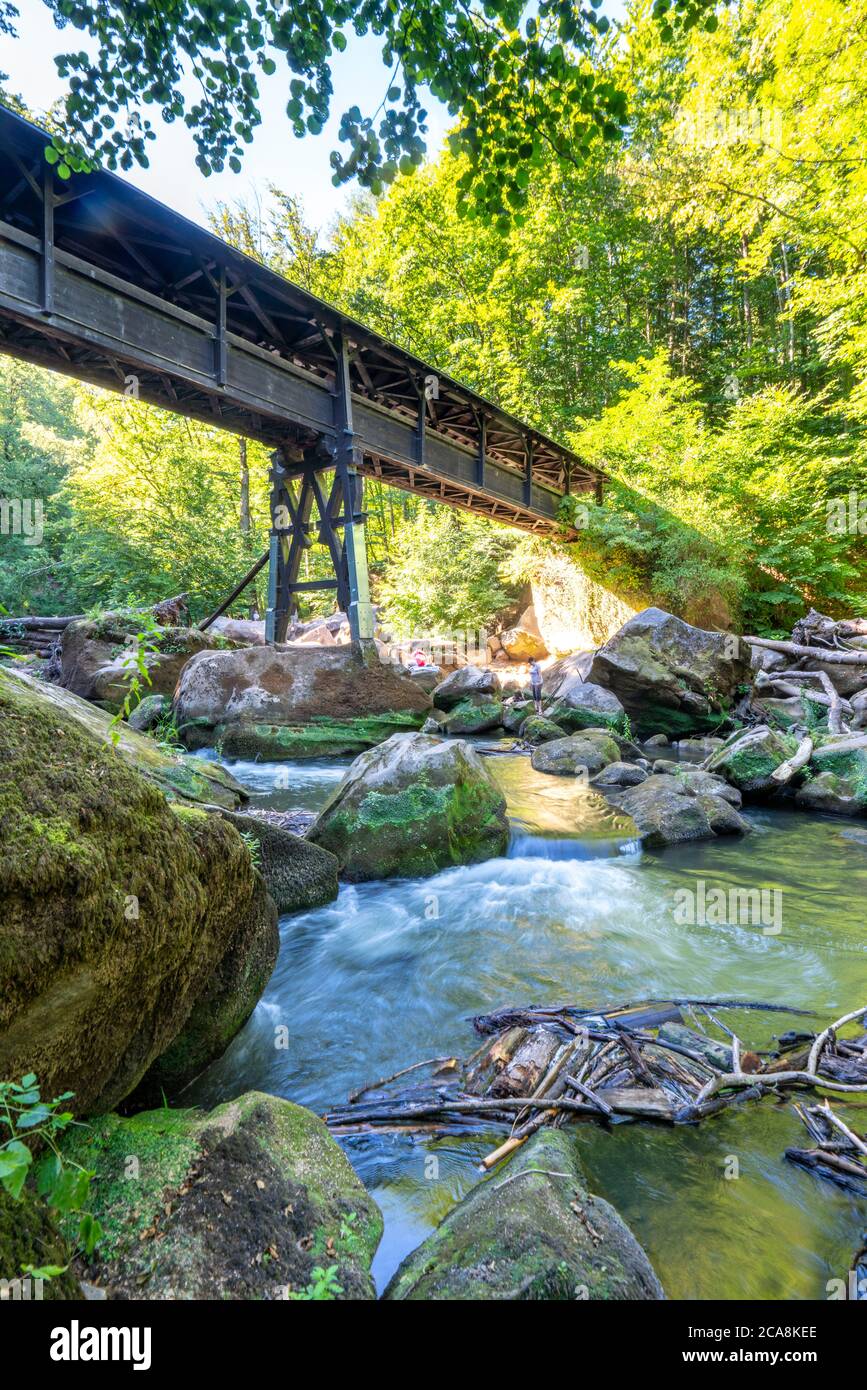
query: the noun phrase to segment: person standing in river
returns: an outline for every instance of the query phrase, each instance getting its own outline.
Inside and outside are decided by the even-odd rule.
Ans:
[[[542,710],[542,675],[541,670],[537,661],[533,660],[530,664],[530,674],[532,694],[536,714],[541,716]]]

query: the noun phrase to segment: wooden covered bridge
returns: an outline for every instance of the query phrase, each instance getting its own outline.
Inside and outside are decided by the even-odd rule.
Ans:
[[[599,492],[604,476],[560,445],[110,173],[77,174],[62,182],[45,159],[46,132],[0,107],[0,351],[206,421],[273,447],[267,637],[282,640],[299,590],[333,587],[357,640],[373,635],[364,542],[363,481],[364,476],[539,534],[559,534],[558,507],[565,492]],[[329,548],[336,577],[325,581],[299,582],[300,560],[312,534]]]

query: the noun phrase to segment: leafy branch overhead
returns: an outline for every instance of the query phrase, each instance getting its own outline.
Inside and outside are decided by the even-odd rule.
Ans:
[[[471,215],[519,219],[527,201],[530,171],[554,153],[570,163],[584,158],[595,137],[618,139],[628,119],[625,91],[594,73],[588,58],[610,23],[598,10],[603,0],[542,0],[530,6],[525,0],[428,0],[249,0],[176,0],[170,5],[144,0],[44,0],[61,31],[80,30],[93,40],[90,52],[69,47],[54,60],[68,87],[50,157],[64,178],[97,162],[114,169],[148,164],[147,143],[156,137],[148,107],[158,109],[164,122],[184,121],[194,136],[201,173],[241,168],[245,149],[261,121],[261,81],[290,74],[286,115],[296,137],[320,134],[331,114],[333,63],[353,35],[380,39],[384,68],[383,97],[375,113],[354,106],[341,114],[338,148],[329,155],[335,186],[354,179],[375,193],[422,162],[426,149],[428,92],[445,104],[457,123],[451,143],[468,157],[461,185],[462,208]],[[655,0],[664,34],[673,35],[674,25],[716,27],[712,0]],[[13,32],[17,10],[10,0],[0,0],[0,31]]]

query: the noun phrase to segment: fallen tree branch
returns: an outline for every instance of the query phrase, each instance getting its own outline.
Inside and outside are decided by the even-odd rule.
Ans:
[[[750,645],[798,657],[807,657],[814,660],[819,659],[824,663],[830,664],[867,666],[867,650],[825,650],[785,640],[765,639],[746,635],[743,640]]]
[[[782,785],[788,783],[802,768],[808,764],[812,756],[814,748],[814,741],[810,735],[804,737],[794,755],[782,763],[771,774],[771,779]]]

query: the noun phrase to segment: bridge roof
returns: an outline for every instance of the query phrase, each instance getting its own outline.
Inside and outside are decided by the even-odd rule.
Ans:
[[[551,500],[528,509],[553,514],[542,524],[518,515],[517,501],[491,504],[480,476],[475,490],[464,481],[455,495],[449,496],[449,479],[424,466],[420,454],[412,470],[374,443],[365,450],[365,470],[404,487],[535,530],[554,531],[555,497],[565,492],[598,491],[605,475],[569,450],[431,365],[416,357],[112,173],[77,174],[64,182],[55,179],[44,159],[46,132],[9,110],[0,107],[0,236],[46,242],[45,186],[51,187],[51,253],[109,287],[118,281],[175,316],[209,324],[227,342],[239,342],[334,389],[336,340],[348,341],[352,399],[411,423],[414,429],[484,456],[499,476],[511,474],[527,482],[531,470],[533,496]],[[277,444],[287,440],[286,424],[223,391],[209,391],[205,409],[201,387],[185,396],[169,372],[161,376],[165,389],[152,385],[142,393],[166,406],[209,418],[223,427]],[[32,346],[20,324],[10,333],[0,303],[0,348],[117,388],[125,373],[122,353],[113,367],[63,345],[63,336],[52,335],[50,357],[37,343],[39,324],[28,325]],[[425,401],[425,379],[437,377],[438,398]],[[313,434],[300,419],[293,434],[300,446]]]

